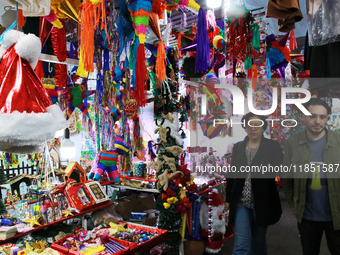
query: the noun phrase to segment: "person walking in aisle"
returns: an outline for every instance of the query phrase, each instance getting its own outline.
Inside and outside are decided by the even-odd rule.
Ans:
[[[234,231],[235,241],[233,255],[246,255],[250,254],[259,255],[267,255],[266,236],[267,226],[274,224],[279,221],[282,213],[281,205],[275,181],[275,176],[262,175],[255,178],[250,173],[242,176],[232,176],[235,178],[227,178],[226,199],[226,210],[230,209],[229,218],[229,225],[234,225]],[[258,116],[252,113],[248,113],[242,119],[247,135],[244,140],[235,144],[232,152],[231,165],[236,167],[238,171],[245,166],[255,166],[266,165],[277,166],[282,164],[283,155],[282,150],[278,142],[264,138],[263,133],[266,129],[268,124],[265,116]]]
[[[284,176],[282,183],[285,196],[290,206],[298,221],[298,229],[300,233],[301,243],[304,255],[318,255],[320,252],[320,246],[323,233],[325,231],[329,252],[333,255],[340,255],[340,182],[339,175],[340,171],[339,167],[340,159],[340,134],[336,132],[326,129],[326,125],[332,110],[324,100],[313,98],[303,106],[311,113],[311,115],[302,117],[305,124],[305,130],[290,136],[285,145],[284,154],[284,165],[289,166],[294,170]]]

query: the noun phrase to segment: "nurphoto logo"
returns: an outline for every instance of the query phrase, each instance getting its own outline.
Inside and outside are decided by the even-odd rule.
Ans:
[[[287,105],[294,105],[305,115],[311,115],[311,113],[302,105],[311,99],[311,92],[307,89],[301,88],[285,87],[281,87],[281,116],[285,116],[287,113]],[[236,86],[232,85],[222,84],[216,84],[214,88],[219,88],[228,89],[232,93],[233,99],[233,115],[245,115],[244,107],[245,97],[241,89]],[[248,107],[250,111],[254,114],[259,115],[269,115],[275,112],[277,108],[278,104],[278,88],[274,87],[272,93],[272,104],[270,108],[271,109],[261,110],[255,108],[253,102],[253,90],[250,86],[248,89]],[[246,123],[242,122],[235,122],[231,119],[214,119],[214,125],[225,124],[242,124],[244,127]],[[204,93],[200,96],[202,101],[201,114],[203,115],[207,115],[207,97]],[[288,127],[294,127],[299,123],[294,119],[286,119],[281,121],[281,126]],[[287,93],[300,93],[306,96],[303,98],[287,98]],[[280,121],[279,119],[268,119],[265,121],[271,122],[273,128],[274,122]],[[247,123],[248,125],[252,127],[252,123]],[[264,125],[263,120],[261,125]]]

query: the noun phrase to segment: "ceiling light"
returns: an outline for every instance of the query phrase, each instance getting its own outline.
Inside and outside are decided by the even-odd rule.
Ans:
[[[208,8],[217,9],[215,8],[220,8],[222,4],[222,0],[207,0],[207,4]]]
[[[75,157],[75,153],[76,151],[74,142],[72,142],[69,138],[69,130],[67,127],[65,130],[65,138],[61,143],[60,151],[60,155],[61,157],[66,159],[70,159]]]

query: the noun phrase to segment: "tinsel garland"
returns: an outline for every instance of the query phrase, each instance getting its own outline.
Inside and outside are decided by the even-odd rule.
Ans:
[[[250,25],[254,20],[250,12],[243,6],[238,6],[231,10],[238,10],[244,12],[244,15],[228,14],[228,18],[226,20],[228,32],[227,31],[226,49],[227,57],[226,59],[230,61],[234,61],[235,59],[239,59],[244,62],[246,56],[248,56],[247,52],[247,48],[249,44],[251,44],[252,39],[251,38],[251,29]]]
[[[56,55],[59,61],[62,62],[66,61],[67,55],[66,41],[65,24],[64,26],[65,22],[63,21],[62,20],[63,26],[64,24],[63,28],[59,29],[55,27],[52,28],[51,35],[51,40],[54,53],[54,55]]]
[[[132,121],[134,121],[133,134],[134,139],[133,140],[133,147],[135,151],[140,151],[142,148],[142,144],[143,140],[141,135],[140,132],[140,128],[139,117],[137,117]]]
[[[57,56],[58,60],[62,62],[66,60],[67,56],[66,39],[65,28],[64,26],[61,30],[55,27],[53,27],[51,33],[51,38],[52,46],[54,54],[55,55]],[[64,87],[68,84],[68,79],[67,66],[62,64],[55,64],[55,78],[57,79],[57,83],[56,84],[60,87]]]

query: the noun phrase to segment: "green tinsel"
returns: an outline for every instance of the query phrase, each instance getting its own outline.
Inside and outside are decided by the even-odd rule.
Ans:
[[[253,34],[252,43],[252,47],[257,48],[261,47],[260,46],[260,38],[259,25],[257,23],[254,23],[250,25],[253,27]]]
[[[247,70],[251,70],[252,68],[252,64],[251,57],[246,56],[244,64],[244,69]]]
[[[2,184],[6,183],[7,179],[7,177],[2,167],[0,167],[0,184]]]
[[[181,214],[179,213],[175,214],[173,211],[164,208],[163,203],[161,196],[162,195],[159,195],[156,200],[156,209],[160,210],[158,221],[158,228],[160,229],[164,229],[168,230],[168,238],[166,242],[166,244],[173,247],[179,245],[179,244],[181,240],[181,236],[179,232],[182,226]]]
[[[7,214],[7,210],[6,207],[3,202],[1,198],[0,200],[0,215],[4,215]]]
[[[130,51],[129,64],[129,69],[132,70],[133,70],[134,60],[134,52],[135,42],[134,40],[130,47]]]

